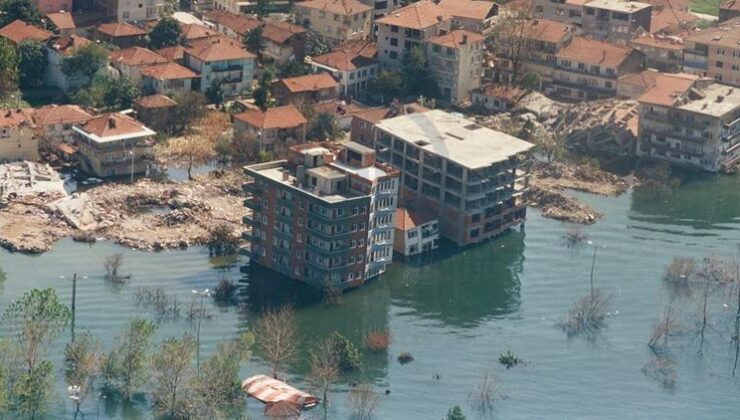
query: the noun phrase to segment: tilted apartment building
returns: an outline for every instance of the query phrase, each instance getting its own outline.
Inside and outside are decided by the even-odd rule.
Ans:
[[[314,143],[290,147],[289,159],[247,166],[243,171],[252,179],[243,187],[250,196],[244,203],[253,213],[244,220],[252,229],[244,237],[251,242],[250,252],[252,261],[290,277],[321,288],[345,288],[358,286],[382,273],[392,261],[399,172],[388,165],[376,162],[374,150],[351,141],[340,145],[329,143]]]
[[[685,74],[663,74],[656,79],[652,88],[648,89],[638,100],[640,104],[639,133],[637,148],[637,156],[666,161],[673,165],[713,172],[728,170],[740,161],[740,89]]]
[[[380,160],[400,170],[400,201],[427,210],[440,220],[440,233],[460,246],[476,243],[500,234],[510,227],[523,223],[526,216],[526,206],[522,197],[528,186],[527,162],[533,145],[515,137],[477,125],[473,122],[441,110],[433,110],[382,120],[375,126],[374,147]]]

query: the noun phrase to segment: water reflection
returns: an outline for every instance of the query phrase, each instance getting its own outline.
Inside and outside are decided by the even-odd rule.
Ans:
[[[444,241],[436,257],[438,262],[433,265],[420,265],[394,264],[386,274],[390,291],[394,304],[413,309],[417,315],[426,318],[439,320],[447,324],[462,327],[472,327],[490,317],[509,314],[517,310],[520,305],[520,286],[519,275],[523,270],[524,231],[511,231],[495,240],[472,247],[460,249]]]

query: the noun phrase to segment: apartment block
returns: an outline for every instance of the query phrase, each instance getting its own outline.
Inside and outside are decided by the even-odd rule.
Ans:
[[[372,31],[373,8],[357,0],[311,0],[297,3],[294,6],[297,22],[312,31],[326,38],[340,42],[370,39]]]
[[[583,7],[582,27],[587,34],[594,39],[599,40],[626,44],[640,29],[650,32],[651,28],[651,22],[652,4],[621,0],[594,0],[586,3]]]
[[[252,211],[244,220],[252,228],[244,236],[250,243],[251,261],[298,280],[320,288],[345,288],[356,287],[384,272],[392,260],[399,171],[376,161],[374,150],[352,142],[340,145],[329,143],[315,143],[291,147],[288,159],[248,166],[243,169],[250,180],[243,187],[249,195],[244,204]]]
[[[452,18],[452,26],[457,29],[461,29],[485,35],[489,35],[493,31],[496,18],[498,14],[499,8],[498,3],[485,0],[438,0],[439,6],[448,11]]]
[[[717,27],[710,28],[696,32],[685,38],[684,55],[684,71],[690,73],[713,78],[719,82],[735,86],[740,86],[740,17],[722,23]]]
[[[545,19],[559,22],[581,26],[583,19],[583,7],[587,0],[534,0],[532,15],[539,19]]]
[[[666,35],[643,33],[630,41],[628,45],[644,54],[647,67],[656,69],[662,72],[675,73],[683,70],[684,55],[683,51],[684,47],[684,41],[682,36],[672,35]]]
[[[0,112],[0,163],[5,162],[9,162],[22,160],[37,161],[39,157],[39,140],[35,133],[36,126],[33,121],[31,114],[25,110],[17,109],[2,109]]]
[[[557,54],[557,66],[553,76],[553,89],[556,96],[568,100],[591,100],[612,97],[617,95],[617,79],[642,71],[644,60],[644,54],[632,48],[575,36],[570,44]]]
[[[485,49],[485,38],[480,34],[464,30],[454,30],[448,33],[426,40],[426,50],[429,69],[440,90],[441,98],[455,104],[462,103],[469,100],[469,92],[480,87],[483,74],[483,53]]]
[[[230,42],[221,38],[199,41],[184,51],[184,65],[199,75],[195,80],[196,89],[205,93],[216,80],[221,82],[226,96],[233,97],[241,94],[251,88],[251,83],[255,65],[256,56],[242,48],[236,41]]]
[[[383,65],[393,68],[400,68],[403,55],[417,47],[425,50],[425,41],[443,34],[447,33],[451,30],[452,16],[434,0],[422,0],[402,8],[376,21],[377,27],[378,59]]]
[[[509,228],[524,223],[527,209],[522,197],[528,187],[527,165],[533,145],[510,135],[483,127],[461,117],[439,110],[433,110],[382,120],[375,126],[374,145],[379,160],[396,168],[401,172],[400,189],[400,206],[425,208],[440,221],[440,234],[461,246],[480,242],[500,234]]]
[[[640,104],[639,132],[637,148],[637,156],[666,161],[673,165],[712,172],[729,170],[740,162],[740,91],[736,88],[714,82],[710,79],[701,79],[695,76],[682,74],[664,74],[656,79],[653,87],[647,90],[638,100]]]

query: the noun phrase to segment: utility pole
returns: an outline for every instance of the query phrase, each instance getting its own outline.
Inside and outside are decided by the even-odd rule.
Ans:
[[[198,313],[198,322],[196,332],[196,359],[197,371],[199,374],[200,364],[200,337],[201,323],[203,315],[203,309],[204,299],[206,296],[210,296],[210,290],[206,288],[207,289],[200,290],[192,289],[192,294],[200,296],[200,303]]]
[[[71,308],[72,312],[71,329],[72,342],[74,342],[75,336],[74,330],[75,326],[76,306],[76,292],[77,274],[75,273],[73,274],[72,297]]]
[[[131,162],[130,179],[130,183],[133,184],[134,182],[134,158],[133,145],[132,148],[129,152],[129,153],[131,157]]]

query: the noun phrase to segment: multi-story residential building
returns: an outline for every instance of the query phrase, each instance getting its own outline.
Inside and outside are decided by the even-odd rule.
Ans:
[[[499,8],[498,3],[484,0],[438,0],[439,6],[448,11],[452,18],[452,27],[456,29],[461,29],[485,35],[489,35],[493,31],[493,27]]]
[[[719,82],[735,86],[740,86],[740,17],[722,23],[718,26],[696,32],[685,38],[684,55],[684,71],[690,73],[713,78]]]
[[[24,110],[18,109],[4,109],[0,111],[0,162],[10,162],[22,160],[37,161],[39,157],[39,138],[35,134],[35,125],[31,115]]]
[[[483,54],[485,47],[484,42],[485,38],[481,34],[464,30],[453,30],[451,32],[428,39],[426,43],[429,69],[440,90],[441,99],[457,104],[469,100],[469,91],[479,88],[483,74]]]
[[[215,30],[224,35],[237,40],[241,42],[250,31],[262,25],[260,21],[246,16],[220,10],[213,10],[204,15],[204,21],[213,26]]]
[[[237,42],[226,42],[219,38],[200,41],[191,47],[186,49],[184,53],[184,65],[200,75],[195,84],[197,89],[204,93],[209,89],[214,81],[219,80],[226,96],[237,96],[250,89],[255,65],[255,55],[242,48]]]
[[[138,47],[133,47],[112,51],[109,56],[109,62],[111,66],[118,71],[120,76],[127,77],[138,86],[142,83],[142,71],[147,68],[154,65],[160,65],[168,63],[167,59],[152,51],[146,48]]]
[[[740,16],[740,1],[736,0],[729,0],[719,5],[719,22],[723,22]]]
[[[24,41],[29,40],[34,41],[43,42],[51,38],[54,35],[50,32],[29,24],[21,20],[15,20],[0,29],[0,37],[6,38],[13,44],[17,45]]]
[[[684,56],[683,52],[684,46],[683,36],[679,35],[667,35],[643,33],[639,35],[629,42],[629,46],[641,52],[645,55],[645,62],[647,67],[656,69],[663,72],[673,73],[683,71],[683,66]]]
[[[379,160],[387,163],[401,171],[400,205],[413,205],[426,209],[439,219],[441,234],[461,246],[476,243],[500,234],[510,227],[523,223],[526,216],[526,205],[522,197],[528,186],[527,165],[532,144],[509,135],[480,126],[471,121],[440,110],[433,110],[383,120],[375,126],[374,146]]]
[[[341,98],[350,98],[358,96],[367,89],[369,81],[374,79],[378,73],[377,50],[377,44],[369,41],[355,41],[341,45],[331,52],[310,58],[310,64],[314,72],[328,71],[339,84],[339,93]]]
[[[96,0],[97,3],[106,3],[106,9],[116,16],[116,22],[131,22],[138,21],[155,20],[160,18],[162,8],[165,4],[165,0]]]
[[[634,1],[616,0],[592,0],[583,6],[582,28],[592,39],[626,44],[640,29],[650,32],[651,28],[651,22],[652,4]]]
[[[44,81],[47,85],[56,87],[65,92],[71,92],[85,86],[89,83],[89,78],[81,74],[67,75],[62,70],[62,63],[64,59],[72,54],[79,48],[91,42],[91,41],[85,38],[73,34],[69,36],[62,36],[55,38],[46,44],[46,49],[47,65],[44,72]]]
[[[396,213],[396,217],[394,237],[394,251],[404,256],[412,256],[428,252],[437,249],[439,245],[439,225],[438,221],[434,216],[423,210],[402,207],[398,207]]]
[[[96,41],[102,41],[114,45],[119,48],[128,48],[136,46],[142,46],[146,45],[146,41],[147,31],[131,24],[123,22],[117,23],[107,23],[97,26],[94,31],[94,35],[93,39]]]
[[[333,100],[338,97],[339,89],[339,85],[333,77],[327,73],[321,73],[317,74],[281,79],[273,83],[272,87],[272,91],[279,103],[286,105],[291,104],[301,109],[306,104]]]
[[[133,108],[136,114],[136,118],[147,126],[154,130],[164,132],[173,132],[180,128],[177,116],[177,102],[167,96],[159,94],[139,97],[134,104]]]
[[[80,107],[76,105],[49,105],[34,109],[32,117],[36,127],[40,128],[43,136],[52,146],[63,142],[73,142],[73,126],[83,124],[93,117],[90,114]]]
[[[82,170],[96,177],[132,176],[137,174],[146,172],[153,157],[153,149],[155,132],[136,120],[121,113],[109,113],[92,118],[83,124],[74,126],[75,136],[80,156],[80,163]]]
[[[261,54],[267,58],[278,64],[283,64],[292,59],[303,60],[307,32],[303,27],[286,22],[266,22],[262,28],[262,34],[265,47]]]
[[[557,62],[557,55],[559,51],[570,43],[575,33],[575,28],[571,25],[561,22],[542,19],[532,19],[534,20],[521,21],[513,29],[509,33],[498,36],[493,46],[496,56],[496,79],[501,82],[511,83],[519,80],[527,74],[532,73],[537,75],[540,81],[540,90],[546,91],[550,89]]]
[[[710,79],[699,79],[687,75],[675,74],[664,74],[656,79],[654,86],[646,91],[639,99],[640,107],[639,130],[637,149],[637,156],[666,161],[673,165],[713,172],[729,170],[740,162],[740,91],[736,88],[714,82]]]
[[[284,156],[290,146],[305,143],[307,124],[307,120],[294,105],[286,105],[262,110],[251,110],[233,115],[234,136],[238,138],[243,137],[255,142],[255,152],[262,152],[273,153],[279,156]]]
[[[452,18],[448,11],[440,6],[433,0],[422,0],[400,9],[376,21],[377,27],[378,59],[383,65],[393,68],[400,68],[403,56],[414,48],[425,49],[424,41],[450,31]]]
[[[400,4],[400,0],[359,0],[362,2],[372,7],[373,11],[374,18],[378,18],[384,16],[397,9],[401,7]]]
[[[531,11],[525,11],[525,13],[530,13],[532,17],[580,26],[583,21],[583,6],[589,0],[533,0],[531,7]]]
[[[141,71],[142,81],[142,90],[147,93],[154,94],[158,94],[171,95],[192,90],[192,81],[200,76],[188,68],[176,63],[170,62],[169,63],[150,66]]]
[[[244,237],[251,242],[250,252],[251,261],[317,287],[341,289],[358,286],[384,272],[393,258],[394,222],[398,190],[398,171],[389,166],[375,162],[374,150],[352,142],[340,145],[325,143],[308,144],[291,147],[289,159],[244,167],[246,175],[253,179],[243,187],[252,196],[244,202],[253,212],[244,221],[253,228]]]
[[[372,30],[373,8],[357,0],[310,0],[294,4],[297,22],[312,31],[328,39],[344,42],[348,41],[370,39]]]
[[[617,79],[643,70],[644,54],[632,48],[575,36],[570,43],[557,54],[557,67],[553,76],[553,89],[556,96],[569,100],[589,100],[606,98],[616,96],[617,92]]]

